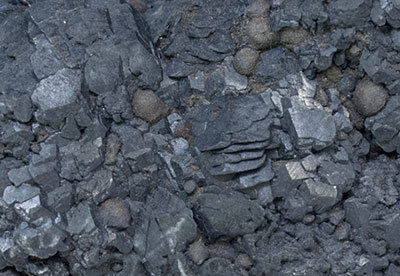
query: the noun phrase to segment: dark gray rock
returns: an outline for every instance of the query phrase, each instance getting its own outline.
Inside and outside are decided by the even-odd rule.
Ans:
[[[123,201],[115,198],[113,199],[109,199],[103,202],[99,207],[100,215],[105,225],[119,229],[124,229],[129,227],[130,223],[131,217],[128,205]]]
[[[285,218],[293,222],[298,222],[303,221],[304,218],[309,209],[306,201],[302,196],[294,193],[290,193],[290,195],[285,199],[284,206],[285,210],[284,215]]]
[[[158,62],[153,55],[149,53],[149,51],[140,44],[136,44],[136,47],[131,50],[132,51],[131,56],[129,60],[129,68],[130,72],[138,78],[140,82],[142,87],[151,89],[155,90],[159,87],[159,83],[162,81],[162,76],[161,67]]]
[[[167,65],[165,69],[168,76],[172,78],[183,78],[188,76],[195,72],[195,67],[189,65],[183,62],[176,59],[172,59]]]
[[[197,232],[197,226],[193,219],[193,214],[191,210],[186,207],[183,201],[166,190],[162,188],[158,188],[147,198],[146,207],[139,209],[133,217],[136,224],[134,239],[134,249],[141,258],[145,257],[148,261],[144,264],[147,269],[157,275],[162,275],[160,270],[169,264],[164,256],[183,250],[187,245],[195,240]]]
[[[247,160],[259,159],[260,158],[264,155],[264,150],[256,150],[252,151],[243,151],[235,153],[229,153],[213,154],[208,160],[209,164],[213,167],[221,166],[225,163],[236,163]]]
[[[255,159],[244,160],[236,163],[225,163],[221,165],[213,167],[209,170],[210,174],[216,176],[229,175],[242,172],[253,170],[259,168],[265,163],[266,158],[267,157],[263,156],[261,158]]]
[[[51,191],[59,186],[60,180],[57,170],[57,166],[56,162],[48,162],[50,163],[46,163],[38,165],[29,165],[28,169],[30,174],[31,175],[34,182],[38,184],[41,188],[47,192]]]
[[[315,212],[320,213],[326,212],[328,210],[337,203],[340,198],[340,193],[337,187],[329,185],[319,180],[308,179],[304,181],[304,185],[300,188],[303,190],[303,188],[308,198],[307,201],[313,208]]]
[[[224,236],[233,237],[253,232],[256,228],[260,226],[263,221],[263,210],[261,206],[254,202],[239,194],[233,194],[229,195],[205,193],[205,194],[200,195],[197,202],[199,206],[196,215],[198,216],[203,228],[210,236],[215,237]]]
[[[272,122],[268,117],[269,113],[275,108],[266,93],[261,95],[254,95],[242,97],[233,97],[229,98],[229,104],[225,103],[221,98],[209,106],[205,106],[198,110],[192,124],[192,130],[195,137],[195,144],[201,151],[222,149],[234,144],[242,144],[257,142],[264,142],[270,138],[270,134],[269,130]],[[248,108],[254,110],[251,113],[247,112]],[[215,113],[216,110],[221,110],[217,113]]]
[[[351,96],[351,92],[355,89],[357,81],[356,80],[352,75],[348,74],[343,74],[343,76],[339,82],[337,87],[338,91],[345,95],[345,96],[349,97]]]
[[[341,0],[336,0],[330,2],[327,8],[329,15],[330,22],[335,25],[342,27],[357,27],[362,28],[366,21],[369,20],[372,4],[372,0],[358,0],[349,2]]]
[[[323,180],[334,187],[338,187],[341,192],[347,192],[351,189],[355,179],[355,172],[352,165],[344,165],[326,161],[322,162],[318,170],[318,174],[320,175]]]
[[[234,269],[232,263],[228,260],[223,258],[215,257],[208,260],[201,266],[200,271],[201,275],[214,276],[220,275],[223,276],[233,275],[235,276],[239,275]]]
[[[36,119],[41,123],[56,126],[69,114],[73,113],[77,107],[76,102],[80,94],[81,88],[81,78],[79,70],[63,69],[56,73],[56,74],[42,80],[31,96],[32,101],[39,109],[35,114]]]
[[[301,18],[302,13],[300,7],[300,2],[293,0],[282,2],[277,2],[272,5],[272,10],[270,16],[271,20],[270,24],[273,31],[278,31],[285,27],[289,27],[295,29],[299,26],[299,22]]]
[[[20,186],[23,183],[27,183],[31,181],[32,179],[32,177],[29,172],[27,166],[24,166],[19,168],[10,170],[8,173],[8,177],[11,182],[16,186]]]
[[[321,150],[331,145],[335,139],[336,133],[336,126],[333,117],[327,112],[320,110],[312,110],[299,106],[295,106],[288,108],[286,115],[289,120],[289,130],[291,135],[294,139],[298,148],[313,148],[316,150]]]
[[[365,127],[371,131],[377,143],[383,150],[387,152],[400,151],[400,142],[398,134],[400,128],[396,119],[400,111],[399,107],[400,105],[400,98],[397,96],[392,96],[388,101],[384,109],[376,115],[369,117],[365,120]]]
[[[34,42],[36,47],[36,51],[32,54],[30,59],[32,64],[33,70],[36,76],[39,80],[43,79],[55,74],[64,67],[63,62],[56,57],[54,52],[54,48],[52,44],[48,41],[44,35],[40,35],[34,38]]]
[[[304,180],[310,177],[308,173],[304,170],[300,162],[282,162],[276,173],[277,177],[273,181],[271,187],[272,193],[274,197],[284,197],[289,194],[292,190],[296,189]]]
[[[257,81],[261,82],[276,81],[281,79],[290,74],[294,74],[300,71],[300,66],[296,58],[291,54],[287,48],[282,47],[278,47],[271,50],[263,52],[260,56],[260,61],[258,65],[256,75]]]
[[[35,229],[29,227],[18,229],[15,234],[15,243],[19,245],[23,251],[23,252],[32,257],[35,257],[41,259],[46,259],[56,254],[60,251],[64,250],[68,247],[63,242],[66,237],[65,233],[57,227],[53,225],[45,225]]]
[[[75,119],[71,117],[67,117],[65,125],[62,130],[61,133],[61,137],[72,140],[77,140],[80,138],[81,134],[81,132],[76,123]]]
[[[57,145],[53,144],[42,144],[41,147],[40,153],[38,154],[33,155],[31,161],[32,165],[36,166],[53,161],[57,158],[57,153],[58,153],[57,149]]]
[[[332,64],[332,60],[333,56],[337,50],[337,48],[333,46],[329,45],[330,46],[318,48],[320,49],[318,55],[314,61],[314,64],[316,68],[320,71],[324,71],[328,69]]]
[[[77,188],[77,192],[79,196],[86,199],[91,198],[97,204],[109,198],[118,192],[115,190],[116,184],[113,177],[112,172],[105,169],[100,169],[94,173],[92,177],[87,181],[82,182]]]
[[[47,194],[47,205],[51,207],[55,212],[66,212],[71,208],[73,193],[73,189],[70,184],[65,184],[55,189]]]
[[[31,120],[32,116],[32,105],[30,96],[28,94],[24,94],[24,95],[18,97],[12,100],[11,108],[15,119],[22,123],[27,123]]]
[[[120,57],[116,54],[112,52],[101,52],[89,58],[88,62],[86,64],[84,72],[85,74],[85,80],[88,85],[91,92],[98,94],[104,94],[108,92],[114,92],[114,90],[120,81]]]
[[[260,168],[253,171],[247,172],[239,175],[239,183],[237,187],[237,188],[241,189],[245,189],[253,187],[258,185],[267,183],[271,180],[272,180],[275,175],[271,167],[271,161],[267,160],[265,164],[265,165]]]
[[[71,234],[90,233],[94,228],[95,230],[96,226],[93,219],[90,208],[87,204],[83,203],[81,203],[76,207],[74,207],[69,210],[66,214],[67,220],[67,226],[66,231]]]
[[[363,51],[360,60],[360,65],[362,68],[374,82],[378,83],[391,84],[400,77],[400,73],[385,59],[386,55],[385,51],[380,48],[372,52],[365,49]]]

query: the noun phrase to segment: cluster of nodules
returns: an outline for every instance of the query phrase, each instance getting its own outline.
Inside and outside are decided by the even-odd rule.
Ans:
[[[0,275],[155,275],[257,276],[262,275],[400,275],[400,204],[399,200],[400,142],[400,5],[396,1],[344,0],[201,0],[40,0],[8,0],[0,2]]]

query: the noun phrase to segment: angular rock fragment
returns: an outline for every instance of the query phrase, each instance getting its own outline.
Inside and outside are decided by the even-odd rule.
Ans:
[[[105,52],[100,55],[92,56],[86,64],[85,69],[85,79],[90,91],[97,94],[104,94],[108,92],[113,92],[117,85],[120,80],[120,57],[114,53]]]
[[[72,201],[73,191],[73,189],[70,185],[66,184],[64,185],[59,187],[55,189],[47,194],[47,205],[51,207],[55,212],[66,212],[70,209]]]
[[[318,172],[322,179],[323,179],[332,186],[340,188],[340,192],[348,192],[352,187],[353,183],[355,179],[355,172],[352,165],[344,165],[326,161],[322,162],[318,170]]]
[[[228,260],[223,258],[215,257],[208,260],[202,265],[200,269],[200,273],[203,275],[215,275],[228,276],[233,275],[231,276],[236,276],[240,275],[234,270],[232,263]]]
[[[34,166],[36,165],[31,165],[28,167],[30,175],[32,176],[34,182],[41,186],[45,191],[50,191],[59,186],[60,180],[59,176],[56,170],[57,163],[53,162],[48,162],[50,163],[45,163],[40,165]]]
[[[261,158],[255,159],[244,160],[236,163],[225,163],[221,165],[217,166],[214,167],[209,170],[210,174],[215,176],[222,175],[228,175],[253,170],[261,167],[264,163],[267,157],[263,156]]]
[[[34,42],[36,47],[35,53],[31,55],[31,61],[34,72],[36,76],[39,80],[46,78],[56,73],[63,68],[63,64],[61,60],[60,60],[55,56],[54,49],[53,45],[48,41],[44,35],[40,35],[34,38]]]
[[[242,189],[250,188],[261,184],[264,184],[272,180],[275,175],[271,167],[271,161],[267,160],[265,164],[265,165],[260,168],[253,171],[246,172],[242,174],[239,175],[239,184],[237,188]]]
[[[55,226],[50,224],[46,224],[42,226],[35,229],[29,227],[16,230],[15,241],[22,249],[25,253],[32,257],[35,257],[43,260],[55,255],[59,251],[65,250],[67,247],[63,242],[66,237],[65,233],[59,229]]]
[[[354,27],[352,26],[362,27],[369,18],[371,10],[372,5],[372,1],[361,0],[357,0],[349,2],[342,0],[336,0],[330,2],[327,8],[329,13],[329,17],[331,21],[331,23],[337,25],[341,27]]]
[[[188,251],[189,254],[191,258],[197,265],[201,265],[209,256],[209,253],[204,243],[200,238],[199,240],[191,244],[190,245]]]
[[[333,142],[336,135],[336,126],[333,117],[327,112],[320,110],[311,110],[300,106],[294,106],[289,108],[286,115],[289,120],[289,129],[296,142],[298,148],[313,148],[316,150],[321,150],[331,145]]]
[[[339,194],[338,189],[334,186],[329,185],[322,182],[323,181],[308,179],[305,182],[304,188],[306,192],[309,197],[310,202],[314,209],[317,213],[321,213],[325,212],[331,208],[335,204],[336,204],[339,199]]]
[[[5,202],[9,205],[15,203],[15,202],[20,203],[21,203],[34,197],[40,194],[40,189],[36,187],[34,187],[28,184],[22,184],[22,185],[18,187],[10,186],[6,187],[3,194],[3,198]]]
[[[271,186],[273,197],[284,197],[289,194],[292,190],[297,188],[304,180],[310,177],[306,171],[303,168],[299,162],[287,162],[282,164],[281,165],[276,173],[277,173],[277,177],[273,181]]]
[[[205,193],[199,196],[198,201],[198,210],[196,214],[203,227],[207,234],[213,237],[225,236],[232,237],[252,232],[260,226],[263,221],[263,210],[261,206],[239,194],[233,194],[229,195]]]
[[[34,91],[31,97],[33,103],[38,106],[39,110],[35,114],[36,119],[41,123],[56,126],[68,115],[74,112],[77,107],[76,102],[80,94],[81,88],[81,76],[80,71],[69,69],[62,69],[55,74],[42,80],[39,85]]]
[[[351,224],[353,228],[367,227],[369,224],[369,220],[371,213],[371,211],[368,205],[361,202],[359,199],[355,198],[350,198],[344,202],[345,218],[347,222]]]
[[[26,221],[29,221],[37,219],[41,217],[45,217],[50,213],[45,209],[43,207],[39,195],[36,196],[28,200],[21,203],[16,203],[14,206],[16,213]]]
[[[90,208],[87,204],[83,203],[81,203],[76,207],[74,207],[69,210],[66,215],[67,217],[67,226],[66,231],[71,234],[89,233],[91,231],[96,227],[92,216]]]
[[[32,176],[30,174],[27,166],[24,166],[19,168],[10,170],[8,173],[8,177],[11,182],[16,186],[20,186],[22,183],[26,183],[32,180]]]
[[[77,192],[81,194],[82,197],[87,197],[92,198],[95,203],[97,204],[109,198],[114,193],[116,193],[115,188],[115,182],[112,174],[110,171],[103,169],[95,172],[91,178],[86,182],[81,182],[77,188]]]
[[[257,68],[256,76],[258,81],[261,82],[276,81],[281,79],[285,77],[286,75],[298,73],[301,70],[298,62],[295,57],[291,54],[287,48],[283,47],[279,47],[263,52],[260,56],[260,61]]]
[[[400,126],[397,119],[400,114],[400,96],[391,96],[386,105],[382,111],[375,115],[367,118],[365,121],[365,127],[372,132],[374,139],[375,137],[376,142],[384,151],[389,152],[397,151],[400,152],[400,139],[398,134],[400,129]]]

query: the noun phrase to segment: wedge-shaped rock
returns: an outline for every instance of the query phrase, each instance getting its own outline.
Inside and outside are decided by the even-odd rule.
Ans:
[[[214,167],[209,170],[210,174],[215,176],[222,175],[229,175],[237,173],[242,172],[253,170],[258,168],[262,166],[266,160],[266,156],[264,154],[261,158],[249,160],[245,160],[237,163],[226,163],[219,166]]]
[[[209,158],[209,162],[211,166],[219,166],[224,164],[225,163],[237,163],[245,160],[249,160],[261,158],[264,153],[263,149],[258,151],[246,151],[240,152],[233,154],[214,154]]]

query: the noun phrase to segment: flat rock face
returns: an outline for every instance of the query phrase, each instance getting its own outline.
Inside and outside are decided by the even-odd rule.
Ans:
[[[39,109],[36,115],[37,120],[44,123],[57,123],[66,117],[66,115],[70,112],[69,109],[74,109],[73,105],[77,100],[81,90],[81,75],[80,71],[68,69],[62,69],[54,75],[42,80],[34,91],[31,97],[33,103],[38,106]]]
[[[234,237],[238,235],[243,235],[252,232],[261,224],[263,213],[261,206],[256,203],[249,201],[244,197],[239,194],[231,195],[203,194],[198,199],[199,208],[197,214],[203,225],[204,229],[210,236],[215,237],[223,235]]]
[[[263,82],[279,80],[283,78],[287,75],[296,73],[300,71],[300,67],[295,57],[289,52],[287,48],[283,47],[279,47],[263,52],[260,56],[260,62],[257,68],[256,76],[258,80]]]
[[[315,150],[320,150],[332,144],[336,135],[336,128],[333,117],[328,113],[324,111],[318,110],[311,110],[296,106],[288,109],[288,115],[290,119],[294,132],[295,138],[299,147],[306,146],[310,143]]]

